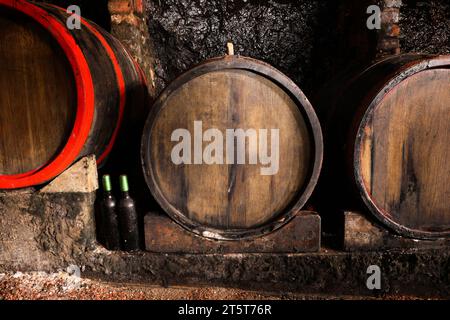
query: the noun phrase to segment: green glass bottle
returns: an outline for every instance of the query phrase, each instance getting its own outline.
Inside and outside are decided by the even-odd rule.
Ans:
[[[129,192],[129,188],[128,179],[126,175],[120,175],[120,183],[121,195],[118,206],[119,219],[120,231],[121,231],[122,247],[125,251],[131,251],[140,249],[139,243],[139,239],[138,220],[136,208],[134,200],[130,197]]]
[[[101,208],[101,229],[102,237],[105,243],[105,247],[110,250],[120,250],[120,239],[118,219],[116,204],[116,200],[112,194],[112,187],[111,180],[109,175],[104,175],[102,179],[103,189],[103,197],[100,204]]]

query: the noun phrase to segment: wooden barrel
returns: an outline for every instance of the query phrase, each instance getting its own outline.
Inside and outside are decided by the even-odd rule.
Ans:
[[[328,97],[328,101],[322,104],[323,123],[326,148],[328,152],[324,173],[330,192],[335,194],[336,198],[345,198],[344,192],[353,189],[362,200],[362,204],[383,224],[401,235],[418,238],[448,237],[450,233],[450,135],[450,56],[409,55],[397,56],[379,62],[362,71]],[[344,173],[348,177],[351,188],[342,188],[345,183]],[[342,170],[346,166],[348,171]]]
[[[189,230],[205,237],[230,240],[247,238],[265,234],[282,226],[303,206],[310,196],[318,178],[322,160],[322,138],[319,122],[308,100],[302,92],[292,81],[269,65],[253,59],[231,55],[209,60],[190,70],[171,83],[156,101],[151,111],[144,130],[142,145],[142,156],[145,177],[150,190],[162,208],[177,222]]]
[[[65,10],[51,5],[35,4],[20,0],[0,0],[0,190],[38,185],[50,180],[59,174],[79,158],[88,154],[95,154],[101,165],[112,149],[125,109],[131,108],[137,101],[129,94],[137,88],[145,88],[143,77],[137,66],[121,44],[95,24],[81,18],[81,29],[69,30],[66,26],[68,15]]]

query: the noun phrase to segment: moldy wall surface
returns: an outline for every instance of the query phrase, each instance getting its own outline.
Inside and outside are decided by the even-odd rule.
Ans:
[[[421,52],[435,54],[450,54],[450,1],[446,0],[431,0],[427,1],[407,0],[403,0],[403,5],[400,11],[401,15],[400,19],[401,37],[401,48],[402,52]]]
[[[365,26],[365,1],[271,0],[267,1],[249,0],[212,1],[200,0],[146,0],[146,12],[149,30],[155,48],[157,65],[156,72],[158,87],[163,87],[181,73],[203,60],[224,54],[226,41],[232,41],[235,45],[235,53],[248,56],[265,61],[282,71],[296,82],[307,93],[320,84],[344,64],[344,59],[359,59],[363,56],[367,57],[369,42],[366,37],[375,36],[375,32],[370,33]],[[346,38],[346,34],[351,32],[357,49],[353,51]],[[349,13],[359,7],[359,13],[353,15]]]

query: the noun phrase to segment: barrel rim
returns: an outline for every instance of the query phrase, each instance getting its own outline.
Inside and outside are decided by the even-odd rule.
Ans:
[[[81,50],[76,43],[73,37],[68,31],[64,25],[40,7],[23,0],[0,0],[0,5],[12,10],[20,12],[32,19],[39,24],[50,33],[61,48],[65,54],[72,68],[77,94],[77,111],[73,127],[70,135],[64,147],[54,159],[38,168],[28,172],[15,175],[0,175],[0,189],[8,189],[19,188],[42,184],[53,178],[61,173],[74,162],[83,148],[85,142],[89,135],[94,116],[94,91],[93,83],[88,64]]]
[[[377,206],[373,198],[368,191],[361,172],[361,160],[362,140],[364,136],[364,129],[367,125],[375,108],[396,86],[409,77],[426,70],[435,69],[443,67],[450,68],[450,55],[441,55],[435,56],[415,54],[410,56],[417,56],[418,60],[409,63],[402,67],[377,93],[371,100],[364,113],[357,129],[356,138],[353,148],[353,172],[358,190],[364,203],[377,220],[390,229],[398,234],[412,238],[427,239],[434,239],[450,236],[450,230],[446,231],[436,231],[436,232],[410,228],[400,224],[390,217],[391,215],[385,210]],[[408,55],[400,55],[395,57],[383,60],[381,63],[393,59]],[[365,71],[370,72],[371,68]]]
[[[72,16],[75,16],[79,18],[83,26],[87,28],[90,33],[99,41],[105,50],[110,60],[114,70],[116,78],[119,97],[119,110],[116,125],[109,141],[102,152],[96,158],[97,165],[100,165],[104,162],[111,152],[120,131],[121,125],[123,121],[125,108],[127,101],[126,86],[123,72],[116,55],[109,42],[107,42],[116,39],[107,39],[108,35],[102,28],[93,22],[85,19],[84,18],[73,13]],[[67,14],[66,10],[56,5],[49,3],[39,4],[39,6],[53,8],[59,11],[63,14]],[[125,47],[120,44],[135,68],[140,68],[139,66],[131,56]],[[140,80],[145,84],[145,81]]]
[[[141,159],[145,180],[151,193],[162,208],[174,221],[185,229],[203,237],[220,240],[238,240],[254,238],[277,230],[289,222],[301,209],[310,197],[317,183],[320,174],[323,158],[323,144],[321,127],[318,119],[311,104],[300,88],[288,77],[275,68],[261,61],[246,56],[223,56],[210,59],[203,62],[185,72],[170,83],[155,101],[147,118],[141,143]],[[195,78],[207,73],[227,69],[238,69],[253,72],[266,78],[280,86],[295,102],[300,112],[304,115],[312,140],[313,151],[311,151],[312,158],[311,169],[298,199],[294,199],[294,204],[288,204],[284,211],[263,225],[258,227],[247,229],[221,229],[200,225],[175,208],[167,201],[156,183],[150,157],[149,149],[153,124],[167,98],[182,85]]]

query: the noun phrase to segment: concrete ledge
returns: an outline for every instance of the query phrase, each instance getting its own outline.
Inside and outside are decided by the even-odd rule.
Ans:
[[[321,230],[321,220],[318,214],[314,212],[304,211],[300,211],[290,222],[278,230],[267,235],[248,240],[236,241],[225,241],[213,240],[198,236],[184,229],[165,215],[150,213],[145,216],[144,224],[146,248],[150,252],[173,253],[199,253],[203,254],[216,253],[279,253],[316,252],[320,250]]]
[[[81,277],[96,278],[109,282],[145,284],[168,286],[213,286],[230,287],[267,292],[288,293],[298,293],[310,295],[359,296],[375,297],[392,296],[413,296],[427,298],[450,298],[450,249],[431,250],[394,250],[383,252],[357,252],[349,253],[324,250],[318,253],[288,254],[163,254],[143,252],[138,253],[111,252],[100,247],[81,255],[76,263],[83,272]],[[378,265],[381,271],[381,290],[369,290],[365,284],[368,278],[367,269],[371,265]],[[0,272],[15,271],[36,271],[37,266],[28,265],[17,265],[13,269],[0,263]]]
[[[99,277],[107,281],[117,281],[131,283],[145,283],[166,286],[185,285],[206,286],[222,286],[270,292],[338,295],[369,296],[379,297],[385,295],[408,295],[446,298],[450,297],[450,249],[432,250],[418,250],[348,253],[324,250],[318,253],[300,254],[201,254],[111,253],[99,248],[91,254],[84,276]],[[381,290],[369,290],[366,285],[368,276],[367,269],[371,265],[378,265],[381,270]]]

